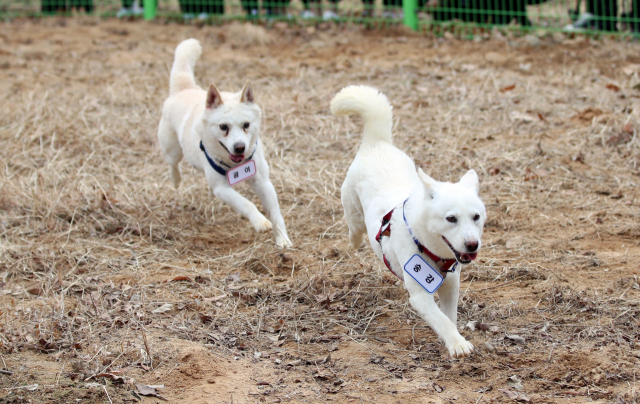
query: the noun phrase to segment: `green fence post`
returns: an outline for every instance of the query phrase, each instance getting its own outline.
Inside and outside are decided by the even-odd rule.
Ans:
[[[418,27],[417,10],[417,0],[403,0],[404,25],[416,31]]]
[[[144,14],[144,19],[146,20],[150,20],[155,18],[156,16],[156,0],[143,0]]]

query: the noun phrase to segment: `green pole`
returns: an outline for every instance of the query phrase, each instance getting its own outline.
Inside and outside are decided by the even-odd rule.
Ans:
[[[417,0],[403,0],[404,25],[414,30],[418,30],[417,7]]]
[[[156,16],[156,0],[143,0],[144,14],[144,19],[147,20],[151,20],[155,18]]]

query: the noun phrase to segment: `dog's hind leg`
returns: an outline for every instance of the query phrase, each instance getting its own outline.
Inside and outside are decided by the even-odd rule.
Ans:
[[[181,174],[178,166],[183,157],[182,148],[177,135],[169,123],[163,117],[160,122],[158,133],[158,137],[161,149],[163,152],[166,162],[171,166],[170,171],[171,180],[175,188],[179,187],[181,180]]]
[[[366,232],[366,227],[361,205],[358,197],[355,191],[345,182],[342,187],[342,193],[341,197],[345,218],[349,231],[349,243],[351,248],[355,249],[359,248],[363,241],[363,237]]]

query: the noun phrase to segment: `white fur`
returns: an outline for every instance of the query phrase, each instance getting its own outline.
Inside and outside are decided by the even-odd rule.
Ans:
[[[254,101],[253,88],[248,80],[242,91],[237,93],[219,92],[212,83],[207,92],[196,85],[193,73],[194,66],[202,51],[200,44],[196,39],[188,39],[179,44],[175,53],[175,59],[170,77],[170,95],[164,103],[158,134],[160,145],[166,160],[171,166],[170,172],[172,181],[175,187],[179,186],[181,177],[178,165],[183,157],[194,167],[204,173],[214,195],[229,205],[239,213],[248,219],[258,232],[273,228],[273,233],[278,247],[288,247],[292,245],[279,207],[277,195],[273,186],[269,179],[269,169],[259,140],[261,117],[261,109]],[[238,144],[243,143],[246,148],[244,154],[246,160],[252,153],[256,166],[256,175],[246,180],[258,196],[264,208],[269,213],[270,221],[250,202],[229,185],[226,177],[212,169],[200,147],[201,140],[209,156],[217,162],[222,161],[233,167],[239,164],[231,160],[230,151]],[[220,126],[225,124],[228,130],[223,131]]]
[[[364,86],[349,86],[340,91],[331,102],[331,110],[335,115],[358,114],[364,118],[364,132],[362,144],[348,172],[342,187],[342,202],[349,231],[350,246],[355,249],[361,246],[365,232],[377,256],[382,259],[383,251],[395,272],[402,278],[409,293],[411,305],[444,342],[451,356],[467,356],[474,347],[460,335],[456,326],[461,264],[454,273],[448,273],[438,292],[441,310],[434,300],[434,296],[425,291],[412,277],[403,275],[403,266],[418,250],[403,219],[401,203],[408,198],[405,207],[406,218],[416,238],[426,247],[441,258],[450,259],[456,256],[443,240],[444,236],[459,253],[469,253],[469,245],[476,243],[479,251],[483,225],[486,218],[485,208],[478,195],[479,183],[475,171],[470,170],[455,184],[435,181],[416,166],[409,157],[391,144],[392,110],[386,97],[376,89]],[[391,220],[391,236],[382,238],[382,248],[375,238],[380,229],[382,217],[397,206]],[[439,268],[427,255],[421,254],[434,268]],[[456,217],[457,223],[448,222],[447,217]]]

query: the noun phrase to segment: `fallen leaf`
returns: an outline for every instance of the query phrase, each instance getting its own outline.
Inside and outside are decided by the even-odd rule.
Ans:
[[[158,386],[153,386],[138,384],[136,384],[137,392],[139,394],[145,396],[152,396],[160,399],[165,401],[169,401],[168,400],[161,396],[156,392],[156,387]]]
[[[640,72],[640,64],[632,64],[622,68],[622,70],[626,75],[630,76],[634,74],[636,72]]]
[[[631,123],[626,123],[623,128],[623,130],[625,133],[632,134],[634,133],[634,129]]]
[[[482,323],[477,323],[475,326],[477,330],[486,331],[484,332],[489,331],[490,327],[486,324]]]
[[[607,83],[605,87],[610,90],[615,92],[619,92],[621,88],[616,85],[611,83]]]
[[[532,122],[536,119],[534,117],[528,114],[519,112],[517,111],[513,111],[510,113],[510,117],[512,121],[517,121]]]
[[[169,303],[166,303],[152,311],[153,314],[159,314],[167,312],[172,310],[173,308],[173,304]]]
[[[525,174],[524,181],[528,181],[535,180],[539,179],[539,175],[531,170],[532,169],[527,168],[525,171]]]
[[[125,376],[119,376],[112,373],[101,373],[91,377],[95,379],[103,377],[109,379],[113,382],[117,384],[123,383],[122,384],[126,383],[127,379]]]
[[[509,91],[513,90],[516,86],[514,83],[513,85],[507,86],[500,89],[499,91],[503,93]]]
[[[501,392],[506,396],[512,399],[516,399],[518,397],[518,393],[505,389],[499,389],[500,393]]]
[[[198,316],[200,320],[203,324],[207,324],[212,322],[214,318],[212,317],[214,316],[207,315],[202,313],[198,313]]]
[[[520,343],[524,343],[526,342],[525,338],[522,337],[518,335],[513,334],[515,335],[507,335],[506,338]]]
[[[498,391],[502,392],[505,395],[509,398],[517,401],[526,402],[530,402],[530,400],[526,395],[508,390],[506,389],[499,389]]]
[[[328,380],[335,378],[335,377],[334,373],[327,369],[321,369],[323,368],[319,369],[314,373],[314,377],[319,380],[325,381]]]
[[[596,108],[586,108],[586,109],[580,112],[576,115],[577,118],[581,120],[591,122],[594,118],[603,114],[603,110]]]
[[[210,302],[215,302],[223,299],[227,297],[226,293],[225,295],[222,295],[214,297],[208,298],[204,298],[203,301]]]
[[[521,380],[515,375],[513,375],[507,379],[507,384],[511,387],[516,389],[519,390],[523,389],[523,385],[521,384]]]
[[[45,293],[44,292],[41,288],[32,288],[27,290],[28,293],[39,296]]]
[[[193,281],[190,277],[186,276],[177,276],[169,280],[165,281],[165,283],[168,282],[177,282],[182,281],[193,282]]]
[[[506,242],[506,248],[509,249],[514,249],[519,247],[523,244],[523,240],[524,240],[523,236],[517,236],[510,239]]]

